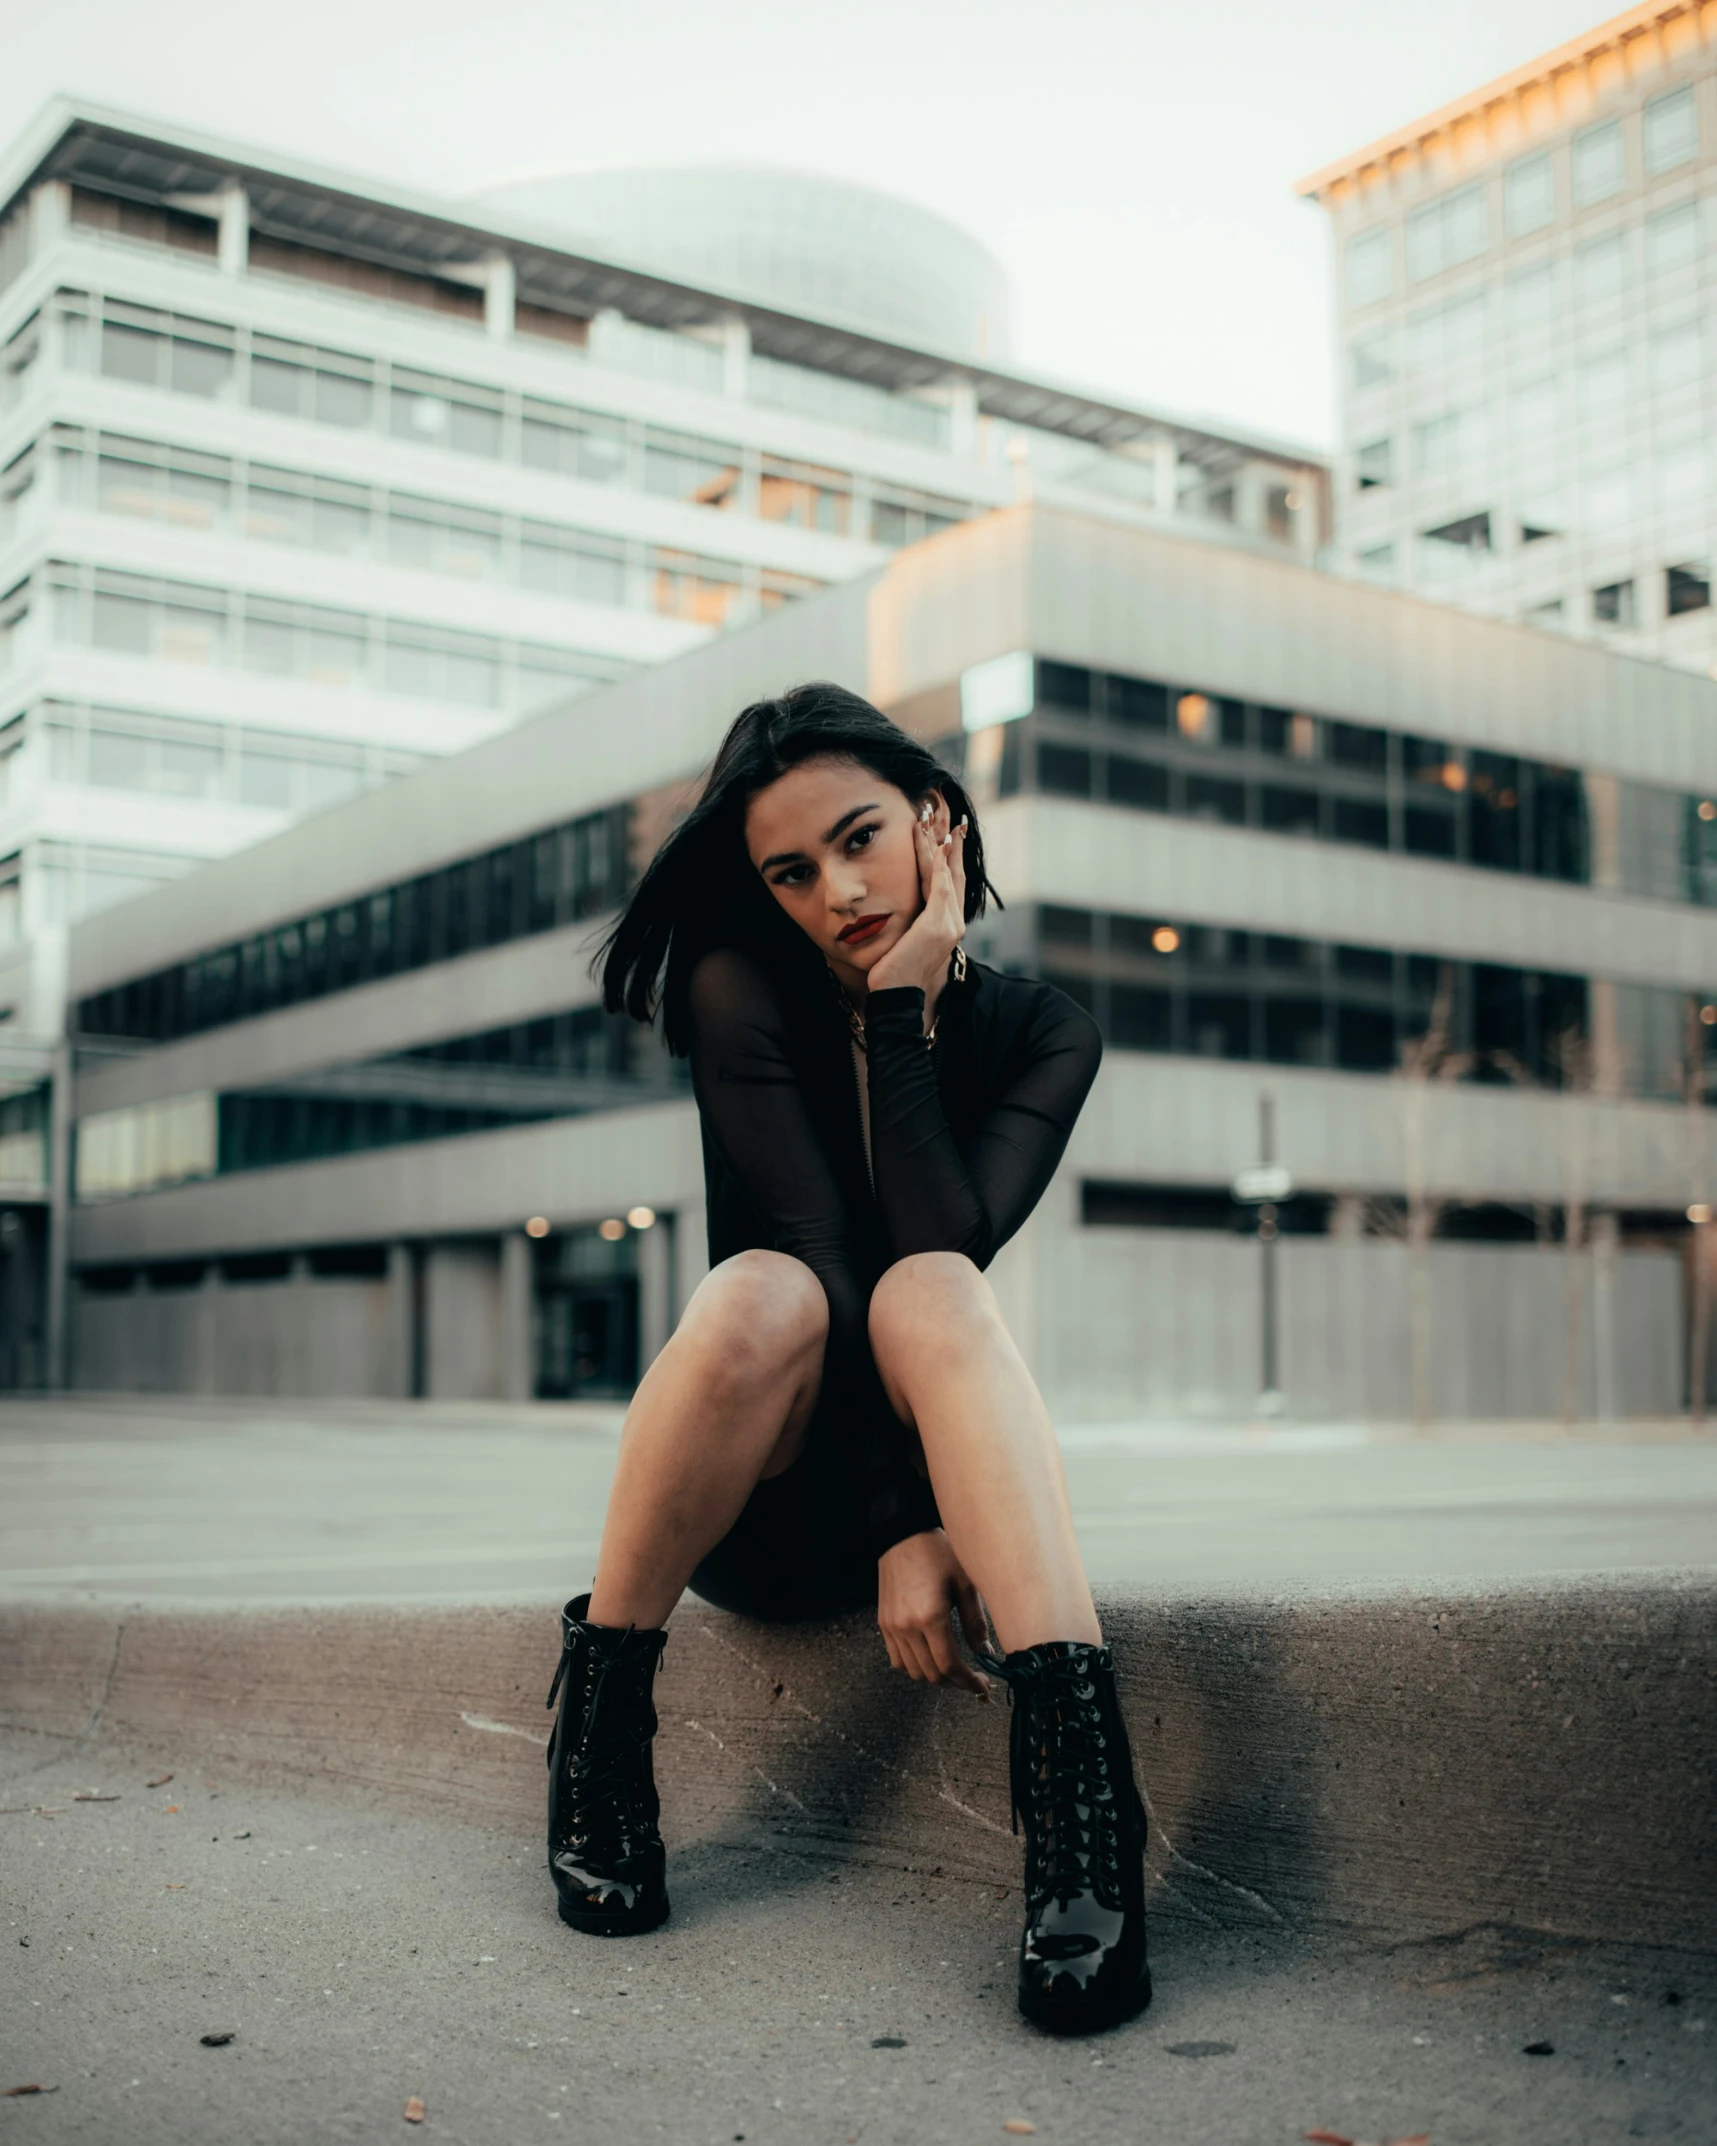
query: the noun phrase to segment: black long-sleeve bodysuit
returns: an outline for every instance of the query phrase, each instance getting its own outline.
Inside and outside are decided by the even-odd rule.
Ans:
[[[704,955],[691,976],[692,1071],[702,1127],[711,1265],[748,1248],[767,1248],[802,1259],[822,1284],[830,1311],[821,1388],[802,1454],[784,1474],[760,1483],[734,1527],[696,1569],[693,1588],[718,1605],[769,1618],[815,1615],[876,1600],[876,1559],[897,1541],[937,1524],[935,1502],[910,1436],[889,1406],[868,1345],[868,1300],[885,1269],[907,1254],[935,1250],[963,1253],[982,1269],[1028,1217],[1056,1168],[1099,1065],[1101,1039],[1089,1015],[1053,987],[969,963],[964,981],[943,987],[935,1046],[925,1046],[922,991],[904,987],[872,993],[866,1007],[870,1158],[867,1162],[850,1028],[838,988],[824,965],[764,963],[751,953],[728,947]]]

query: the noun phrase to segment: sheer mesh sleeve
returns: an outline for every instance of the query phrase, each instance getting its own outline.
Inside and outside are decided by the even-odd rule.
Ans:
[[[962,1152],[949,1128],[937,1086],[934,1055],[924,1044],[922,990],[904,987],[871,993],[866,1010],[874,1184],[895,1257],[931,1250],[957,1251],[984,1267],[1030,1215],[1059,1162],[1101,1061],[1101,1034],[1087,1013],[1059,994],[1043,993],[1013,1048],[1000,1094]]]

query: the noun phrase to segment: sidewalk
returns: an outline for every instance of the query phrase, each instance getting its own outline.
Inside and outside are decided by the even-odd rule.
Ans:
[[[0,1402],[0,1600],[289,1603],[349,1601],[437,1603],[564,1598],[591,1575],[621,1412],[614,1407],[218,1402],[164,1396]],[[1717,1568],[1717,1436],[1691,1437],[1678,1423],[1564,1437],[1558,1425],[1474,1426],[1421,1438],[1346,1426],[1139,1425],[1072,1427],[1063,1438],[1075,1510],[1094,1583],[1180,1593],[1293,1586],[1382,1586],[1433,1579],[1497,1583],[1556,1573]]]
[[[8,1895],[0,1968],[4,2088],[37,2082],[52,2094],[1,2103],[7,2137],[53,2146],[284,2146],[418,2137],[452,2146],[598,2141],[610,2146],[1009,2146],[1023,2122],[1045,2146],[1291,2146],[1310,2130],[1369,2140],[1428,2132],[1435,2146],[1609,2146],[1621,2139],[1699,2138],[1717,2098],[1717,1980],[1709,1961],[1569,1945],[1491,1927],[1428,1945],[1378,1947],[1163,1918],[1155,1927],[1156,2002],[1136,2024],[1090,2041],[1052,2043],[1017,2019],[1011,1998],[1019,1893],[810,1848],[674,1842],[672,1922],[659,1935],[621,1944],[581,1939],[557,1923],[535,1837],[356,1807],[332,1793],[285,1797],[192,1768],[150,1791],[159,1770],[109,1745],[42,1767],[34,1740],[0,1736],[0,1802],[58,1811],[0,1816]],[[408,2096],[425,2103],[422,2131],[401,2122]],[[121,1799],[78,1805],[79,1788]]]

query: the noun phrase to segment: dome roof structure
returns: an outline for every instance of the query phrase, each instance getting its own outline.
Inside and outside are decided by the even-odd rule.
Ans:
[[[894,342],[976,362],[1001,363],[1009,353],[1009,291],[1001,265],[975,238],[928,210],[882,192],[817,175],[760,167],[693,167],[580,170],[496,183],[474,198],[555,234],[569,247],[788,313],[799,313]]]

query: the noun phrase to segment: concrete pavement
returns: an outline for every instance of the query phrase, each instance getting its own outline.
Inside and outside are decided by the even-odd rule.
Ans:
[[[1481,1926],[1420,1943],[1371,1946],[1206,1918],[1157,1924],[1158,1997],[1139,2023],[1090,2041],[1050,2042],[1016,2018],[1010,1991],[1018,1892],[844,1854],[826,1844],[705,1841],[674,1854],[674,1918],[660,1935],[623,1944],[581,1939],[556,1922],[534,1838],[355,1805],[335,1792],[283,1796],[195,1766],[167,1770],[107,1743],[48,1758],[33,1737],[0,1737],[0,1848],[7,1869],[0,1963],[1,2089],[38,2083],[52,2092],[0,2103],[7,2138],[48,2146],[265,2146],[420,2137],[468,2146],[582,2140],[703,2146],[1003,2146],[1026,2123],[1046,2145],[1287,2146],[1318,2130],[1361,2141],[1429,2133],[1434,2146],[1609,2146],[1623,2139],[1704,2140],[1717,2099],[1717,1979],[1711,1962]],[[421,2132],[401,2120],[409,2096],[425,2105]]]

